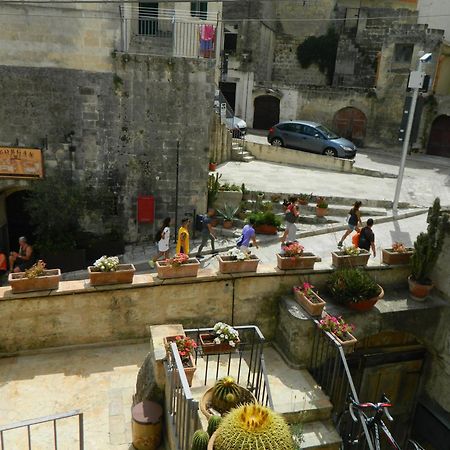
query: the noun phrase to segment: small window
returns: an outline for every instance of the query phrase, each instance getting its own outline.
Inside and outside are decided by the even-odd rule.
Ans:
[[[394,61],[395,63],[399,63],[410,64],[411,62],[412,57],[414,48],[414,44],[395,44],[394,55]]]
[[[204,1],[194,1],[192,2],[191,3],[191,16],[193,17],[197,17],[203,20],[207,20],[208,2]]]

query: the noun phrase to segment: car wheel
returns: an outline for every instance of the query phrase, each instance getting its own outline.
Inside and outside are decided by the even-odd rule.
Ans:
[[[337,155],[337,153],[335,149],[328,147],[323,151],[323,155],[328,156],[332,156],[336,157]]]
[[[283,146],[283,143],[281,139],[279,138],[274,138],[273,140],[272,138],[271,144],[272,146],[281,147]]]

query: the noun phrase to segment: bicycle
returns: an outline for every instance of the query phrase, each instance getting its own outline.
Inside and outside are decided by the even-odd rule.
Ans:
[[[390,421],[394,420],[390,414],[388,408],[392,406],[390,400],[383,394],[380,402],[376,403],[367,402],[365,403],[358,403],[350,394],[348,400],[348,411],[354,423],[361,422],[363,429],[354,440],[350,431],[347,436],[343,437],[343,448],[346,449],[367,441],[369,449],[377,450],[381,450],[381,442],[380,429],[385,436],[389,445],[395,450],[401,450],[401,448],[392,435],[383,420],[383,415]],[[408,440],[408,449],[412,445],[412,450],[424,450],[416,441]],[[373,414],[368,416],[367,412],[371,410]],[[357,418],[357,413],[361,417]]]

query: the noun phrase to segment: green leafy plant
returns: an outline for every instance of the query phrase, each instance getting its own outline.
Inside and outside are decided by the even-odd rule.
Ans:
[[[301,193],[298,197],[299,201],[306,204],[310,202],[313,196],[311,192],[311,194]]]
[[[316,200],[316,207],[319,208],[328,208],[328,204],[325,199],[324,197],[318,197]]]
[[[219,188],[220,191],[233,191],[237,192],[241,191],[241,187],[235,184],[223,183],[225,184],[221,184]]]
[[[239,207],[234,207],[230,205],[226,204],[225,204],[222,210],[217,208],[217,212],[220,217],[227,221],[231,221],[235,218],[237,213],[239,209]]]
[[[444,239],[450,216],[446,213],[441,214],[440,199],[436,198],[432,206],[429,210],[427,220],[428,224],[427,231],[419,234],[414,244],[414,252],[411,258],[411,272],[413,280],[421,284],[427,285],[431,284],[430,276],[435,266],[442,249]]]
[[[207,186],[208,192],[208,200],[207,198],[208,207],[212,207],[217,198],[217,194],[219,190],[220,186],[220,179],[222,175],[223,174],[216,173],[214,174],[210,174],[208,178],[208,182]]]
[[[337,317],[333,316],[327,314],[324,318],[320,320],[319,326],[322,330],[333,333],[341,339],[345,338],[348,333],[352,333],[355,329],[355,327],[353,324],[349,324],[345,322],[342,316]]]
[[[209,440],[209,435],[206,431],[200,430],[198,430],[194,432],[192,441],[192,445],[191,450],[207,450],[207,448]]]
[[[251,213],[248,217],[249,220],[253,218],[255,222],[255,226],[262,225],[270,225],[278,227],[281,225],[281,219],[275,215],[272,211],[264,211],[266,212],[258,211],[260,212],[255,212]]]
[[[230,411],[223,419],[217,430],[217,436],[214,443],[214,450],[252,450],[259,449],[282,450],[294,450],[294,445],[290,430],[283,417],[266,407],[256,404],[251,405],[244,405]]]
[[[360,269],[350,268],[345,268],[332,273],[328,281],[328,288],[335,301],[341,304],[356,303],[378,296],[381,292],[381,288],[366,272]]]
[[[357,256],[359,255],[361,251],[359,248],[352,245],[353,246],[346,246],[343,248],[343,252],[345,255],[352,256]]]

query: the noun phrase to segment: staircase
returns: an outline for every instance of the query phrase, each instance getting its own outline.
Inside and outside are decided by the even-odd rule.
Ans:
[[[232,160],[237,161],[245,162],[249,162],[255,160],[255,158],[251,153],[246,150],[245,140],[241,139],[233,138],[232,143]]]

